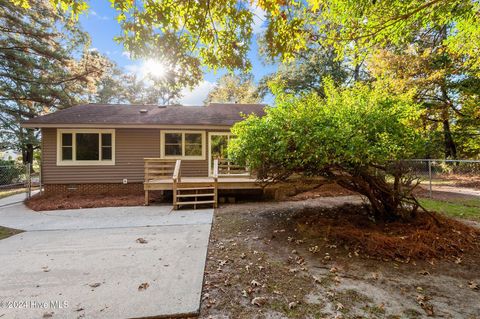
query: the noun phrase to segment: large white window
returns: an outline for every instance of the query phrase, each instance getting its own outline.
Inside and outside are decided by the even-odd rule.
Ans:
[[[201,131],[161,131],[161,157],[164,158],[191,159],[205,159],[205,132]]]
[[[115,131],[111,130],[79,129],[75,130],[69,129],[57,129],[57,165],[115,165]]]

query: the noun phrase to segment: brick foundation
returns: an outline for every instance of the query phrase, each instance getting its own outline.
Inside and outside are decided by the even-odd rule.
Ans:
[[[96,183],[92,184],[44,184],[44,190],[45,194],[65,194],[69,193],[82,194],[110,194],[114,195],[121,194],[140,194],[144,192],[143,183],[131,183],[127,184],[113,183]]]

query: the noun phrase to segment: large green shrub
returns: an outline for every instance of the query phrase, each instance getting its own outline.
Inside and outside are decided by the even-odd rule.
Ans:
[[[262,173],[262,177],[277,180],[285,179],[293,173],[316,175],[322,175],[335,181],[347,188],[358,192],[367,197],[377,218],[384,219],[395,217],[418,207],[415,199],[412,195],[413,179],[406,175],[406,170],[399,160],[413,157],[424,145],[423,139],[413,124],[419,120],[420,110],[408,94],[392,96],[388,94],[388,90],[381,86],[371,87],[361,83],[351,88],[336,89],[330,81],[326,81],[325,88],[326,98],[322,99],[314,93],[298,97],[291,95],[280,94],[277,98],[275,107],[270,107],[264,117],[250,116],[233,127],[232,131],[236,138],[231,140],[229,147],[229,156],[240,164],[246,165]]]

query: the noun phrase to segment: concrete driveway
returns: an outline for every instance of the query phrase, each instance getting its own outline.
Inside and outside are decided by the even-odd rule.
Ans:
[[[1,266],[0,271],[0,318],[137,318],[196,314],[199,309],[204,270],[213,210],[172,211],[170,206],[107,208],[37,212],[30,211],[22,204],[0,207],[0,225],[28,231],[0,241]]]

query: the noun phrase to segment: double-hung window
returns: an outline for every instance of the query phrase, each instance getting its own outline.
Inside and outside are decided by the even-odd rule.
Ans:
[[[57,132],[57,165],[115,165],[115,130],[70,130],[59,130]]]
[[[193,159],[205,159],[205,132],[199,131],[162,131],[161,136],[161,157],[164,158]]]

